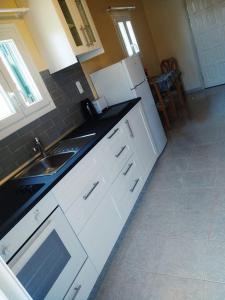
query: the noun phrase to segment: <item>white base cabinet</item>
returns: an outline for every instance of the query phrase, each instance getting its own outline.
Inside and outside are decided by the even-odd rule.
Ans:
[[[89,257],[93,263],[99,273],[100,273],[106,262],[115,244],[122,229],[122,222],[120,217],[117,212],[110,194],[107,194],[88,222],[85,227],[78,236]]]
[[[106,136],[56,185],[52,191],[78,237],[90,259],[99,274],[101,272],[137,200],[149,174],[153,167],[158,156],[145,115],[140,102],[133,107],[133,108],[122,120],[118,122]],[[86,299],[83,295],[83,298],[77,294],[78,299]],[[75,290],[81,287],[75,285]]]

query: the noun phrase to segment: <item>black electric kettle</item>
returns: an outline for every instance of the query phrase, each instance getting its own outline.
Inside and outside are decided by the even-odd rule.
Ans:
[[[86,99],[81,101],[81,107],[82,113],[85,119],[88,120],[92,119],[96,117],[97,113],[95,109],[93,104],[92,103],[89,99]]]

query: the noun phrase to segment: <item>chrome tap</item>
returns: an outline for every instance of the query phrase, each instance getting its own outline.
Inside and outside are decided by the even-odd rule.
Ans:
[[[43,146],[41,142],[38,137],[35,137],[34,139],[35,147],[33,147],[33,151],[36,152],[40,152],[41,156],[43,157],[47,157],[47,155]]]

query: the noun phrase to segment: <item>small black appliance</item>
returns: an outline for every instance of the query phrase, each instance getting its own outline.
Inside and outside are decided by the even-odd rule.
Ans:
[[[85,119],[88,120],[95,118],[97,115],[97,113],[94,106],[90,100],[88,99],[86,99],[81,101],[81,107],[82,113]]]

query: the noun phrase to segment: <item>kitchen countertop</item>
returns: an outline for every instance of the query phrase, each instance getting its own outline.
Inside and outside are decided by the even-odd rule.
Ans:
[[[86,122],[66,136],[64,139],[72,138],[78,136],[94,132],[97,134],[93,138],[72,157],[67,162],[67,163],[54,174],[45,176],[33,177],[29,178],[13,179],[9,181],[0,187],[0,239],[20,221],[27,212],[31,209],[66,175],[91,149],[117,124],[142,98],[138,98],[112,106],[105,112],[96,118]]]

